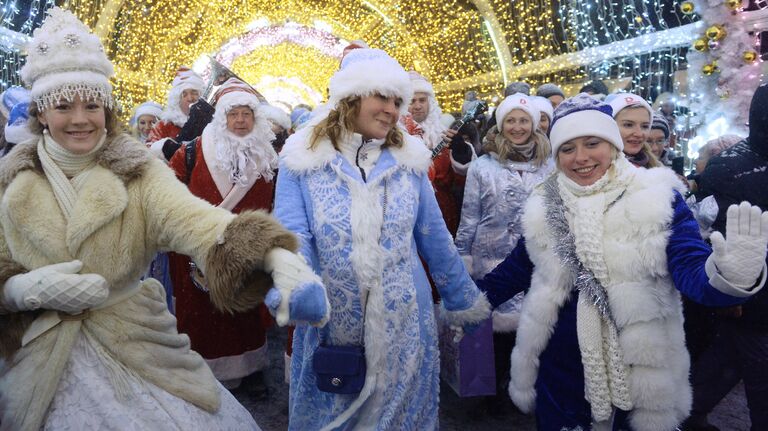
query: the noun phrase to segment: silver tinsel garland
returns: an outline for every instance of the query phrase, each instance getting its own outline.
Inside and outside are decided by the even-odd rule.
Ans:
[[[583,265],[576,253],[575,239],[571,231],[565,215],[565,205],[560,194],[556,175],[551,175],[543,184],[545,206],[546,212],[545,219],[554,239],[554,252],[560,259],[562,264],[575,275],[575,288],[580,292],[584,292],[595,306],[604,320],[615,324],[609,305],[607,293],[604,288],[591,271]]]

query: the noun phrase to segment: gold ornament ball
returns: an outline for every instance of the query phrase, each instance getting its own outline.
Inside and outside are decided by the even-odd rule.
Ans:
[[[711,40],[715,40],[717,41],[721,40],[726,37],[726,31],[724,27],[720,25],[713,25],[706,29],[705,35]]]
[[[705,75],[710,75],[715,72],[715,67],[711,64],[707,64],[702,67],[702,73]]]
[[[703,39],[698,39],[694,42],[693,46],[696,51],[700,52],[704,52],[708,50],[708,41],[709,40],[701,38]]]
[[[742,3],[741,0],[726,0],[725,3],[726,7],[731,10],[736,10],[742,7]]]
[[[693,2],[689,1],[684,1],[686,2],[681,3],[680,8],[681,12],[686,15],[689,15],[693,13],[695,9],[695,6]]]
[[[757,59],[758,55],[755,51],[745,51],[743,54],[743,60],[747,63],[751,63],[755,61]]]

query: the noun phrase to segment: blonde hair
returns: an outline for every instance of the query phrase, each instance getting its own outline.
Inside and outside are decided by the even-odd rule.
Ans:
[[[508,158],[514,161],[526,162],[531,161],[538,167],[544,164],[551,154],[551,146],[547,137],[540,130],[536,129],[532,131],[528,142],[534,142],[535,150],[532,160],[527,160],[514,150],[514,145],[504,137],[502,132],[498,131],[494,141],[485,143],[481,149],[485,152],[495,152],[501,161]]]
[[[664,166],[656,157],[653,153],[649,144],[646,141],[643,145],[641,152],[645,153],[649,160],[645,168],[651,168]]]
[[[340,149],[340,143],[344,136],[353,133],[355,128],[355,121],[360,111],[362,97],[358,96],[349,96],[339,101],[335,107],[329,113],[327,117],[314,126],[310,139],[309,149],[315,149],[322,137],[327,137],[337,151]],[[404,142],[404,138],[398,127],[394,125],[387,134],[383,147],[390,147],[399,148],[403,146]]]

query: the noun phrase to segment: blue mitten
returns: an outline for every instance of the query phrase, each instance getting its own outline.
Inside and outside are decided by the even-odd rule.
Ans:
[[[317,326],[323,326],[329,318],[329,306],[324,287],[321,280],[305,262],[301,256],[281,248],[275,248],[266,253],[264,269],[271,273],[275,287],[269,291],[265,299],[265,303],[275,317],[278,324],[283,327],[290,321],[306,321]],[[285,297],[289,297],[288,301],[284,301]]]
[[[298,321],[307,322],[320,326],[324,325],[327,321],[328,305],[326,299],[324,286],[316,283],[306,283],[293,289],[290,294],[289,305],[289,321],[294,322]],[[278,289],[272,288],[267,294],[264,302],[273,316],[276,316],[282,300],[282,295]]]

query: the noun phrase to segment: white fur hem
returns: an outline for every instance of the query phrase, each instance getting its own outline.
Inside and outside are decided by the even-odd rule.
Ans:
[[[493,311],[492,315],[493,327],[493,331],[496,333],[508,333],[516,331],[519,325],[520,315],[520,311],[510,312],[503,312]]]
[[[713,255],[710,255],[705,264],[705,271],[709,279],[710,285],[724,294],[740,298],[745,298],[750,297],[760,291],[766,283],[766,278],[768,274],[768,268],[764,262],[759,282],[756,286],[740,286],[732,283],[725,279],[718,271],[714,262]]]
[[[441,319],[451,326],[462,326],[469,323],[478,323],[488,318],[491,313],[491,307],[485,295],[481,293],[470,307],[464,310],[457,310],[453,311],[445,309],[442,302],[440,307]]]
[[[237,379],[247,376],[254,372],[266,369],[269,364],[268,351],[268,346],[266,342],[259,348],[254,350],[245,352],[239,355],[227,356],[205,360],[218,381]]]

